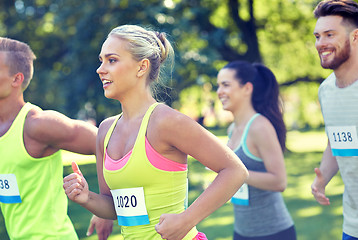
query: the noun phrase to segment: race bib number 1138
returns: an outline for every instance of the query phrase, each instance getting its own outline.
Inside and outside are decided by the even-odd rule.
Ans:
[[[355,126],[330,126],[332,127],[327,127],[328,136],[333,156],[358,156],[358,142],[357,131]]]
[[[0,174],[0,202],[8,204],[18,203],[22,202],[20,197],[19,190],[15,174]]]

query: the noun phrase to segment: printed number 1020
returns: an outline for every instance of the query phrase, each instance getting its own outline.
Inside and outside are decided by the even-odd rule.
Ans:
[[[132,195],[131,197],[126,196],[122,197],[124,196],[117,196],[117,199],[118,207],[121,208],[136,207],[137,205],[137,201],[136,196]]]

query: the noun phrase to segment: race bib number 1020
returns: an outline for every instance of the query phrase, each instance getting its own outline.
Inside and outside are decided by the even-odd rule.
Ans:
[[[112,195],[116,212],[117,213],[118,225],[123,226],[131,226],[144,225],[149,224],[149,218],[147,212],[145,201],[144,192],[143,187],[136,188],[131,188],[111,190]]]

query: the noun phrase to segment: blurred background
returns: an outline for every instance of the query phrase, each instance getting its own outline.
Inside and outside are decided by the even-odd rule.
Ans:
[[[97,125],[105,118],[119,113],[121,110],[119,102],[104,98],[102,85],[96,71],[100,64],[98,58],[101,46],[110,30],[117,26],[125,24],[136,24],[166,33],[176,52],[173,74],[169,70],[162,75],[163,92],[158,99],[188,115],[226,141],[226,129],[233,116],[224,111],[216,95],[216,77],[218,70],[229,61],[244,60],[263,63],[273,71],[279,81],[281,94],[284,105],[284,117],[288,130],[288,149],[286,156],[289,185],[284,194],[285,199],[297,225],[300,239],[339,239],[341,232],[341,196],[343,188],[339,177],[330,193],[334,194],[335,204],[329,211],[316,204],[310,193],[310,185],[314,177],[313,168],[319,165],[322,152],[327,140],[324,134],[323,121],[317,96],[318,86],[331,72],[321,68],[318,55],[315,49],[313,31],[316,22],[312,13],[319,0],[89,0],[85,1],[67,0],[0,0],[0,36],[9,37],[28,43],[37,56],[34,77],[25,93],[25,99],[45,109],[53,109],[61,112],[70,117],[87,120]],[[231,239],[233,222],[231,206],[227,204],[210,219],[199,226],[199,230],[214,232],[207,234],[210,239]],[[81,238],[84,238],[90,214],[69,203],[70,213]],[[192,165],[192,200],[208,183],[210,178],[202,177],[210,174],[198,166]],[[93,185],[97,184],[94,161],[86,159],[83,164],[88,164],[88,172],[93,178]],[[0,239],[7,239],[3,223],[0,218]],[[223,228],[213,228],[218,225],[222,222]],[[78,209],[79,213],[75,213],[70,209]],[[66,165],[65,173],[71,169]]]
[[[285,120],[289,129],[313,128],[321,127],[323,123],[317,99],[317,90],[319,85],[330,72],[321,68],[314,44],[315,39],[313,33],[315,22],[312,12],[318,1],[314,0],[134,0],[97,0],[86,1],[64,0],[1,0],[0,5],[0,35],[20,40],[28,43],[37,55],[34,78],[25,93],[25,99],[39,105],[44,109],[54,109],[74,118],[93,119],[97,124],[107,117],[120,112],[120,105],[115,101],[106,99],[103,95],[103,89],[96,71],[99,65],[98,55],[102,44],[110,30],[118,25],[129,24],[137,24],[167,33],[174,46],[176,54],[173,75],[168,72],[163,74],[163,83],[169,87],[159,98],[175,108],[196,119],[201,119],[207,127],[217,127],[225,125],[231,117],[221,111],[221,105],[216,96],[216,76],[219,69],[229,61],[241,59],[253,62],[262,62],[272,69],[280,83],[285,109]]]

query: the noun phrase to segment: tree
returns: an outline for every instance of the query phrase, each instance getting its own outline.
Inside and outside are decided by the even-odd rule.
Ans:
[[[215,86],[217,72],[226,62],[239,59],[255,62],[262,62],[272,69],[281,84],[282,95],[288,103],[289,108],[300,109],[301,114],[295,116],[290,124],[301,126],[310,121],[311,113],[307,116],[306,105],[302,105],[299,100],[291,101],[288,89],[298,89],[300,99],[306,99],[307,104],[317,104],[316,95],[307,95],[306,87],[316,89],[328,72],[321,69],[314,47],[313,29],[315,21],[312,12],[318,0],[271,0],[269,5],[263,0],[140,0],[134,1],[124,0],[86,1],[60,0],[18,0],[14,1],[6,0],[0,3],[1,9],[7,9],[0,12],[0,34],[28,42],[37,55],[35,76],[29,88],[25,93],[26,98],[44,108],[54,108],[74,118],[87,102],[93,105],[97,113],[97,122],[110,115],[118,113],[120,107],[118,103],[104,98],[101,84],[95,70],[99,66],[98,55],[102,43],[111,29],[116,26],[124,24],[139,24],[166,32],[173,43],[176,51],[174,74],[167,74],[166,84],[170,87],[167,91],[173,98],[166,98],[166,94],[159,96],[169,104],[173,104],[179,108],[186,103],[179,97],[182,90],[198,85],[209,84]]]

